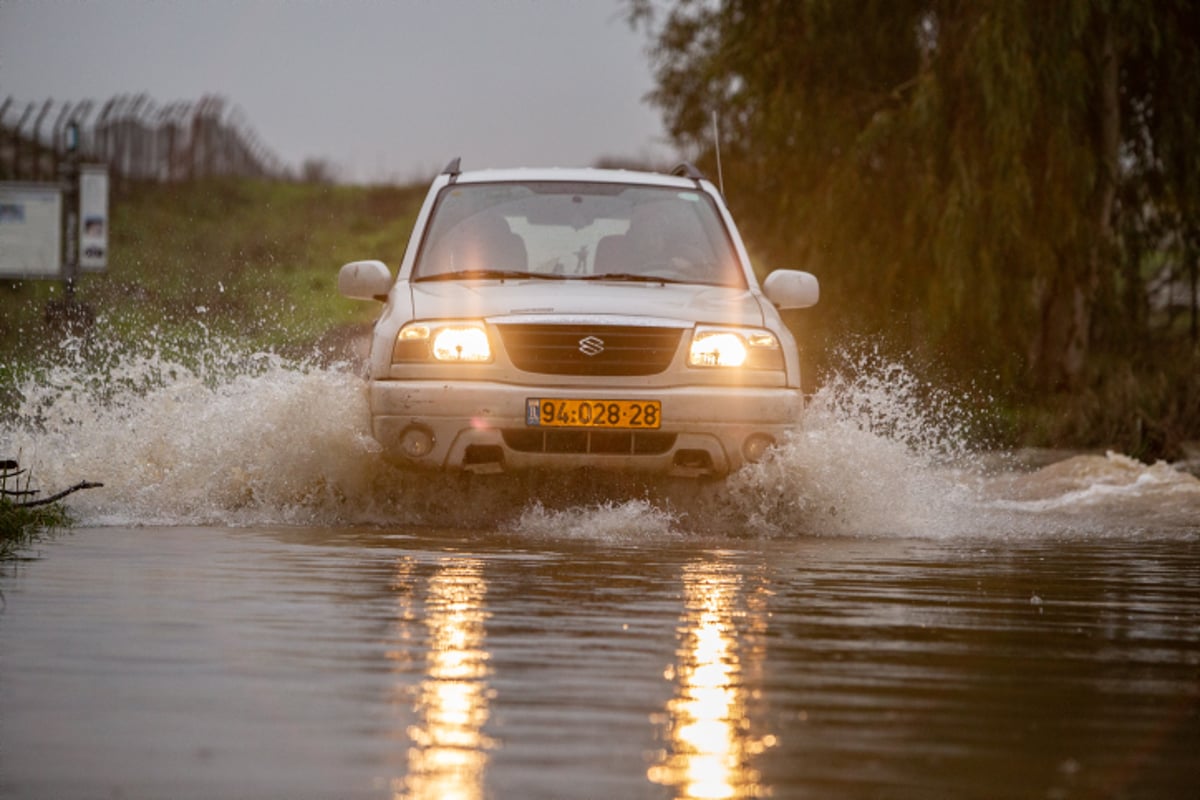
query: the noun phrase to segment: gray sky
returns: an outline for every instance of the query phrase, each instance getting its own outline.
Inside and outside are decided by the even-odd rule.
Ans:
[[[329,160],[347,180],[424,180],[458,154],[466,167],[587,166],[603,155],[671,160],[658,112],[642,99],[652,87],[644,31],[630,31],[617,0],[95,0],[0,0],[0,96],[20,101],[106,99],[117,94],[145,92],[159,104],[217,93],[239,108],[262,141],[293,167],[309,157]]]

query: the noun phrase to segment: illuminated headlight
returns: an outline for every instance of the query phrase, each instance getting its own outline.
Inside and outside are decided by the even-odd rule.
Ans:
[[[440,361],[485,362],[491,359],[490,345],[485,331],[480,327],[447,327],[437,330],[432,337],[431,347],[434,358]]]
[[[711,332],[697,333],[692,342],[688,361],[692,366],[741,367],[747,359],[748,351],[745,340],[733,332]]]
[[[435,360],[443,362],[476,363],[492,361],[492,354],[487,334],[481,323],[456,323],[412,323],[404,327],[398,334],[393,353],[393,362],[406,362]]]
[[[700,328],[694,333],[689,351],[688,364],[695,367],[744,367],[758,369],[777,369],[783,366],[778,340],[773,333],[764,330],[714,329]]]

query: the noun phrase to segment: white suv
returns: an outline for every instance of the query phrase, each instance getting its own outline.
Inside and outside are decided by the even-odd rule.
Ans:
[[[818,280],[806,272],[773,271],[760,289],[741,239],[719,192],[692,165],[681,165],[673,175],[594,169],[527,169],[461,172],[457,158],[432,182],[395,280],[381,261],[355,261],[340,268],[339,290],[346,297],[384,301],[369,355],[369,402],[373,434],[390,462],[409,466],[489,472],[535,468],[593,467],[688,476],[723,475],[757,459],[800,419],[803,403],[796,346],[776,309],[810,307],[819,299]]]

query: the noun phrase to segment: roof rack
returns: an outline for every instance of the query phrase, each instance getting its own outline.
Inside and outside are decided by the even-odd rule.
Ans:
[[[696,181],[706,180],[706,176],[691,162],[684,161],[680,163],[672,169],[671,174],[677,176],[687,177]]]
[[[454,183],[458,176],[462,173],[461,164],[461,157],[454,157],[443,169],[441,174],[450,175],[450,183]]]

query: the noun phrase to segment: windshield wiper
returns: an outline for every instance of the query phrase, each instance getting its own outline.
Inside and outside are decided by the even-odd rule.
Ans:
[[[469,280],[474,279],[483,280],[532,279],[565,280],[566,276],[558,274],[517,270],[487,269],[473,269],[460,271],[418,276],[413,280],[420,281]]]
[[[595,281],[614,281],[660,283],[691,283],[691,281],[645,274],[629,273],[603,273],[580,276],[576,276],[576,280]]]

